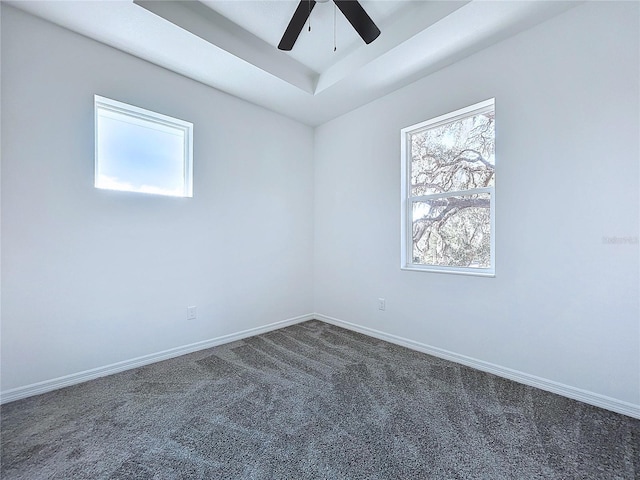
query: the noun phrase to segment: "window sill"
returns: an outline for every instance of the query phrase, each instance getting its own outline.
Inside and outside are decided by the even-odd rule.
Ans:
[[[402,265],[401,270],[417,272],[424,272],[444,274],[450,274],[470,276],[474,276],[495,278],[495,271],[478,271],[462,270],[423,266],[425,267],[416,266]]]

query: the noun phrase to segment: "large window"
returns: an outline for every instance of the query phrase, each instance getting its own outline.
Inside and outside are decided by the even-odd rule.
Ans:
[[[493,99],[402,129],[402,269],[472,274],[493,276],[495,272],[494,232],[495,178],[495,119],[494,100]]]
[[[95,115],[95,188],[175,196],[192,197],[192,138],[193,124],[188,122],[96,95],[94,99]]]

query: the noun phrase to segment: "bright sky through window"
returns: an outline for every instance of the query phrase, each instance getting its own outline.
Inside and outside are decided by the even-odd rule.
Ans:
[[[96,96],[96,167],[95,186],[99,188],[174,196],[191,196],[191,148],[192,124],[101,97]]]

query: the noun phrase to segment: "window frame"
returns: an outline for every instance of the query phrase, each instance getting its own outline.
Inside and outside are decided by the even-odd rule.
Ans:
[[[494,186],[464,190],[454,190],[442,193],[415,196],[411,196],[411,135],[416,132],[431,129],[469,117],[490,111],[495,111],[495,97],[487,100],[471,105],[401,129],[401,270],[456,274],[475,276],[495,277],[495,180]],[[486,268],[446,266],[436,265],[418,264],[413,262],[413,203],[429,198],[440,198],[452,196],[467,196],[479,193],[488,193],[490,198],[489,204],[490,226],[490,267]]]
[[[193,123],[105,97],[94,94],[94,187],[99,189],[151,195],[158,195],[179,198],[193,198]],[[166,129],[183,131],[184,141],[182,152],[183,174],[183,186],[181,194],[174,195],[156,192],[146,192],[138,190],[118,189],[98,186],[99,168],[99,134],[98,123],[100,111],[125,115],[131,119],[133,124],[146,127],[143,123],[151,123],[159,126],[158,130]]]

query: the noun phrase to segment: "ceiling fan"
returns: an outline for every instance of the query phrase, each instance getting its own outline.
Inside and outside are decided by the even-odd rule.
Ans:
[[[381,32],[357,0],[333,0],[334,2],[364,41],[367,45],[379,36]],[[290,21],[278,46],[278,49],[288,51],[292,49],[300,33],[317,2],[314,0],[300,0],[298,5]],[[316,0],[321,4],[329,0]]]

